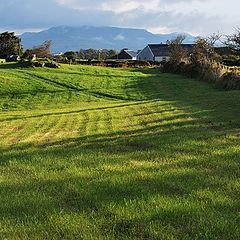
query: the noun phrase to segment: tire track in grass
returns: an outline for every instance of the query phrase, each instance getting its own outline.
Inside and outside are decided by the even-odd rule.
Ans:
[[[35,131],[36,133],[36,125],[37,127],[40,123],[38,119],[33,119],[29,120],[22,120],[24,121],[16,120],[12,121],[11,124],[14,124],[15,128],[13,126],[12,131],[5,135],[5,141],[9,143],[8,144],[12,145],[13,144],[23,143],[26,142],[26,138],[27,139],[34,134]]]
[[[61,118],[62,117],[49,116],[47,117],[46,118],[45,126],[41,129],[40,134],[41,132],[41,134],[39,138],[39,143],[48,142],[49,142],[51,138],[50,139],[50,134],[53,128],[57,125]]]
[[[35,119],[31,119],[28,121],[32,122],[31,126],[27,127],[28,130],[24,132],[26,132],[26,133],[24,137],[21,142],[26,143],[35,142],[37,134],[38,134],[39,129],[41,129],[45,124],[45,119],[42,117]]]
[[[41,137],[42,139],[43,133],[45,128],[47,128],[47,122],[48,118],[47,116],[44,116],[36,118],[38,122],[38,123],[35,128],[36,130],[34,134],[28,139],[26,140],[30,142],[36,143],[40,142]],[[38,120],[39,118],[40,120],[40,121]]]
[[[69,116],[67,115],[61,115],[61,116],[58,120],[55,127],[51,129],[49,133],[49,137],[50,137],[52,141],[58,140],[58,141],[62,139],[65,136],[63,135],[67,135],[66,133],[66,129],[65,129],[67,124],[69,120]]]
[[[94,135],[99,133],[99,127],[100,117],[101,119],[100,114],[100,112],[98,111],[93,112],[91,111],[89,115],[90,117],[89,125],[87,126],[89,126],[88,131],[88,135]]]
[[[82,117],[81,114],[66,114],[65,117],[65,121],[62,123],[61,130],[60,130],[57,138],[61,140],[66,139],[77,138],[79,135],[79,128],[81,125],[81,121]]]
[[[123,129],[128,131],[128,132],[132,131],[137,124],[138,119],[134,116],[138,113],[139,113],[141,108],[138,106],[129,106],[126,111],[122,112],[125,114],[121,117],[124,119],[124,125],[122,127]],[[129,114],[130,112],[132,116],[129,116]]]
[[[62,130],[61,130],[59,138],[64,139],[68,138],[72,138],[77,137],[78,130],[79,124],[79,114],[67,114],[65,115],[66,117],[64,124],[63,122]]]
[[[16,123],[13,123],[13,126],[12,123],[13,122],[3,122],[2,124],[1,122],[0,129],[0,140],[4,140],[4,138],[6,138],[12,131],[13,127],[17,126],[16,125]]]
[[[79,132],[80,137],[88,136],[87,135],[87,130],[89,122],[89,112],[85,112],[81,114],[81,119],[80,123]]]
[[[25,125],[26,124],[21,121],[15,121],[8,124],[6,125],[4,129],[3,133],[1,137],[2,142],[3,142],[7,145],[12,145],[18,142],[18,134],[21,129],[24,129]]]
[[[104,121],[103,119],[104,123],[103,121],[104,124],[103,129],[105,132],[112,133],[114,132],[113,123],[112,112],[109,110],[104,110],[103,113],[103,117]]]
[[[62,115],[59,117],[54,117],[54,121],[53,119],[54,124],[48,129],[48,133],[45,135],[46,139],[46,141],[50,142],[54,141],[55,138],[56,140],[57,135],[62,128],[63,125],[64,127],[64,123],[65,121],[66,115]]]

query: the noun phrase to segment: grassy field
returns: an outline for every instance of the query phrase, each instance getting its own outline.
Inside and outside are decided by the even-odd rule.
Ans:
[[[63,66],[59,69],[21,69],[12,64],[1,64],[0,69],[0,239],[139,239],[240,239],[240,178],[240,91],[220,91],[206,83],[169,74],[161,74],[157,70],[115,69],[85,66]]]

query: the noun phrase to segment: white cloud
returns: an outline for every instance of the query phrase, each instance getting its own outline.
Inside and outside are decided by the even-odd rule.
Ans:
[[[125,40],[125,36],[121,34],[117,35],[114,39],[115,40],[119,40],[121,41]]]
[[[197,34],[206,34],[219,31],[226,33],[232,32],[233,27],[239,26],[240,18],[239,12],[240,4],[239,0],[146,0],[90,0],[92,1],[81,0],[0,0],[0,20],[2,29],[16,30],[23,29],[41,29],[61,25],[79,26],[82,25],[105,25],[126,27],[145,28],[159,33],[175,31],[184,31]]]
[[[107,11],[111,11],[118,14],[118,13],[122,13],[132,11],[137,9],[141,9],[147,11],[155,11],[158,9],[160,9],[160,4],[159,6],[160,1],[158,0],[139,1],[130,0],[125,0],[121,1],[104,1],[101,5],[101,9]]]

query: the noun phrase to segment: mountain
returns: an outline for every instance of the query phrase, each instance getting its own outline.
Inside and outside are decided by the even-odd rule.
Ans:
[[[76,51],[80,49],[86,49],[90,48],[99,49],[119,49],[127,48],[135,50],[143,49],[147,44],[152,43],[164,43],[168,40],[170,40],[179,35],[179,33],[163,34],[154,34],[143,29],[120,28],[116,27],[102,27],[84,26],[80,27],[58,26],[60,27],[55,27],[39,32],[26,32],[21,35],[23,46],[26,49],[40,44],[47,40],[52,40],[52,49],[53,53],[70,51],[71,50]],[[186,37],[185,43],[192,43],[196,38],[188,34],[184,33]]]

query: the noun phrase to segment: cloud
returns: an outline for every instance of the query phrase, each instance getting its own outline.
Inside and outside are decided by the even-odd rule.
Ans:
[[[113,39],[119,41],[124,41],[126,39],[124,35],[120,34],[118,35]]]
[[[198,34],[206,34],[220,30],[223,32],[231,32],[233,27],[238,25],[240,18],[238,11],[240,4],[238,0],[219,1],[217,0],[162,0],[123,0],[119,1],[113,0],[92,0],[90,1],[82,0],[0,0],[0,20],[2,29],[16,30],[25,29],[42,29],[62,25],[78,26],[85,25],[101,26],[105,25],[127,27],[144,28],[158,32],[183,31]]]

